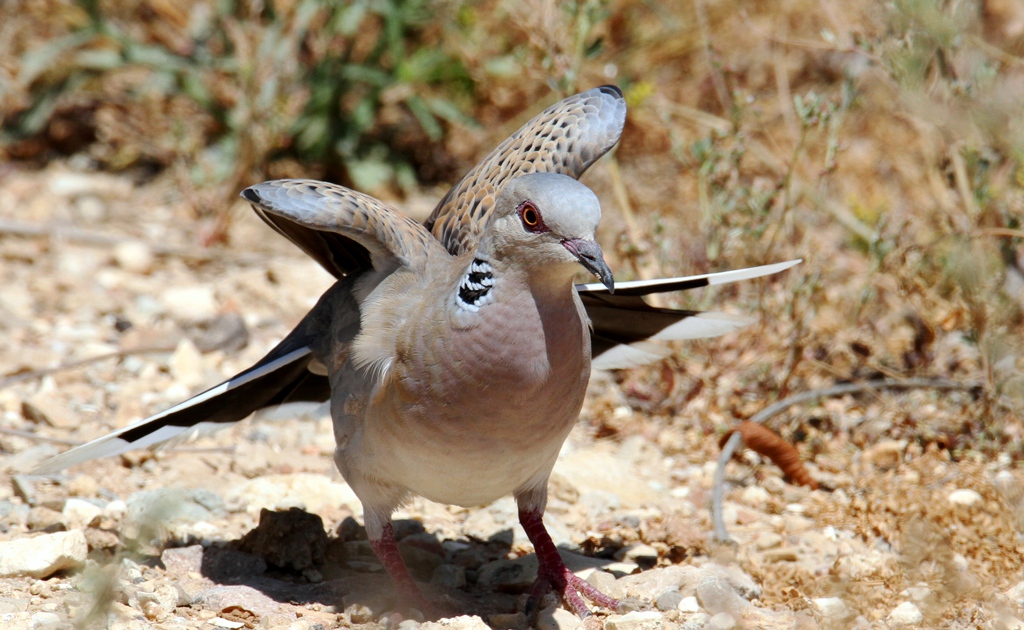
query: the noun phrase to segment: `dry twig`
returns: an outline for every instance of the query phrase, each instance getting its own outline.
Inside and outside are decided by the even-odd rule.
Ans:
[[[742,424],[759,424],[792,406],[818,399],[885,389],[915,389],[970,390],[982,386],[978,384],[964,383],[946,379],[911,378],[902,380],[885,379],[845,384],[800,393],[786,398],[767,407]],[[739,430],[735,430],[723,446],[718,461],[713,485],[711,513],[716,541],[724,543],[731,542],[722,514],[725,479],[725,467],[736,451],[744,437]]]

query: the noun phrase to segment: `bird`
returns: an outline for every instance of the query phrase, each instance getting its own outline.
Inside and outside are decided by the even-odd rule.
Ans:
[[[85,461],[154,445],[241,420],[257,410],[292,402],[329,402],[336,441],[335,464],[362,503],[369,542],[405,603],[425,611],[438,610],[420,591],[400,556],[390,515],[412,496],[472,508],[512,494],[517,503],[520,522],[536,551],[540,570],[526,600],[529,613],[552,588],[581,619],[592,613],[586,601],[614,611],[619,603],[568,571],[543,523],[548,479],[559,452],[581,410],[591,370],[638,366],[667,356],[669,349],[657,341],[718,336],[749,323],[748,317],[651,307],[643,296],[738,281],[778,273],[799,260],[696,276],[616,283],[595,236],[601,217],[601,202],[578,178],[620,140],[627,106],[617,86],[603,86],[562,99],[533,118],[491,152],[449,191],[422,225],[375,198],[332,183],[301,179],[268,181],[247,188],[240,194],[264,221],[324,267],[337,279],[290,334],[252,367],[167,410],[54,457],[34,472],[48,474]],[[580,270],[592,274],[598,282],[574,284]]]

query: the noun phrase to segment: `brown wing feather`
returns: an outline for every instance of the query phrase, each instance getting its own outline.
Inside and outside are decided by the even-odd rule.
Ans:
[[[534,172],[551,172],[579,178],[587,168],[616,144],[621,134],[625,119],[626,105],[620,89],[613,86],[603,86],[567,98],[552,106],[530,121],[503,142],[466,175],[439,203],[424,225],[453,256],[464,253],[475,246],[504,184],[516,176]]]

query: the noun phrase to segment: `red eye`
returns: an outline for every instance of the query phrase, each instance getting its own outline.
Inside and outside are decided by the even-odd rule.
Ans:
[[[547,231],[547,227],[545,226],[539,210],[529,201],[525,201],[519,206],[518,213],[522,223],[526,230],[532,232],[542,232]]]
[[[531,206],[528,206],[523,209],[522,219],[525,225],[533,228],[539,224],[539,217],[535,208]]]

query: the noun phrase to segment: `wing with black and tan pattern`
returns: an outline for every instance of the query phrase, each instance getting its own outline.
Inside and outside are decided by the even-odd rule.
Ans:
[[[458,255],[475,247],[503,185],[512,178],[532,172],[549,172],[563,174],[577,179],[598,159],[617,143],[625,122],[626,104],[621,91],[616,86],[602,86],[567,98],[553,105],[531,120],[502,143],[466,175],[437,205],[425,225],[450,253]]]

